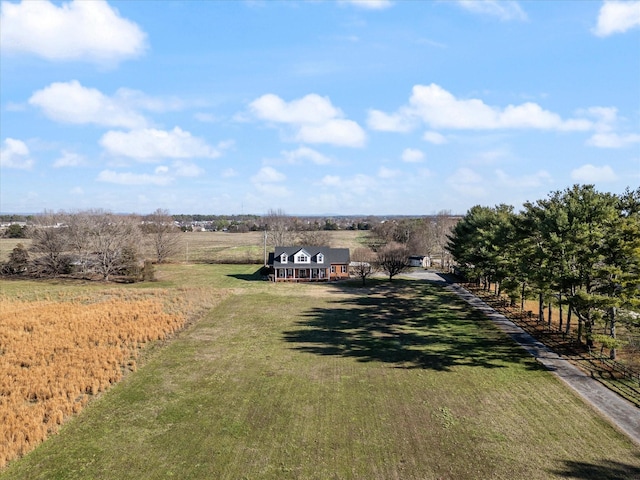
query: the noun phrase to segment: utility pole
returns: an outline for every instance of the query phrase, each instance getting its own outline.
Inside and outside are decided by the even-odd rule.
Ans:
[[[263,239],[264,247],[264,265],[266,268],[267,264],[267,231],[265,227]]]

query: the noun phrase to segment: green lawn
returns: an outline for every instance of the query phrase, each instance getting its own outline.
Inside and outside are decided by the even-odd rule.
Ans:
[[[222,298],[175,340],[148,353],[145,365],[91,404],[56,435],[0,474],[0,479],[376,479],[640,479],[640,449],[615,430],[515,345],[451,294],[438,287],[414,281],[372,281],[367,289],[354,285],[285,285],[258,281],[254,266],[162,266],[156,287],[184,289],[185,295],[217,295]]]

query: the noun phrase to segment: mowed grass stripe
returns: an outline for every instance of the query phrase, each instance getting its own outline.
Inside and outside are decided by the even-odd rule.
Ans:
[[[88,407],[59,434],[3,473],[0,478],[125,479],[129,478],[304,479],[465,479],[630,478],[640,475],[640,451],[489,323],[438,286],[400,281],[366,289],[317,285],[263,285],[238,289],[168,346],[154,353],[146,365]]]

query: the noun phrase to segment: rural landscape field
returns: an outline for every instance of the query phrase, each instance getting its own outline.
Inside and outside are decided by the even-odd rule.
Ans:
[[[9,378],[16,384],[2,386],[2,399],[3,479],[241,478],[468,479],[546,479],[550,478],[619,479],[640,477],[640,449],[480,316],[441,286],[408,279],[331,284],[282,284],[263,281],[257,264],[223,264],[203,262],[208,254],[262,255],[260,234],[202,234],[189,237],[192,259],[200,255],[200,263],[181,261],[157,266],[156,281],[124,285],[62,280],[1,280],[2,369],[20,367]],[[358,232],[340,232],[338,241],[358,245]]]

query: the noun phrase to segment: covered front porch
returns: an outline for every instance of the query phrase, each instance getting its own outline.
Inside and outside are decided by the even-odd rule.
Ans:
[[[275,270],[274,281],[290,281],[294,282],[307,281],[327,281],[330,279],[329,268],[276,268]]]

